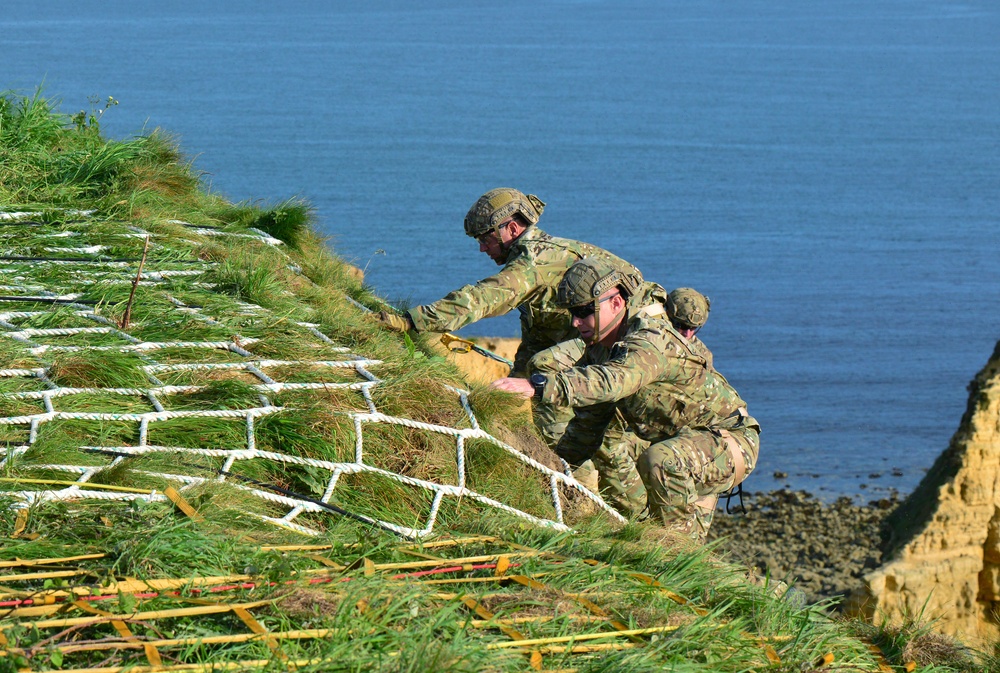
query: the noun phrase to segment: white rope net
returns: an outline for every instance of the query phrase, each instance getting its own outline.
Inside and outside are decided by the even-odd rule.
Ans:
[[[310,334],[317,350],[337,358],[280,360],[254,354],[257,338],[240,336],[238,322],[268,315],[266,308],[227,298],[215,307],[216,313],[178,298],[175,288],[211,289],[198,279],[214,265],[196,258],[188,246],[201,246],[204,241],[156,235],[127,225],[95,221],[93,213],[76,211],[52,222],[32,221],[39,213],[0,213],[0,345],[13,345],[38,365],[0,370],[0,450],[0,474],[24,476],[27,488],[29,475],[57,475],[66,485],[0,491],[11,498],[13,510],[41,502],[88,499],[165,501],[164,493],[104,489],[92,480],[98,475],[136,457],[160,454],[182,466],[187,459],[222,463],[209,474],[189,474],[181,470],[134,471],[171,484],[180,492],[219,481],[261,500],[267,513],[249,512],[263,520],[310,535],[319,533],[315,517],[339,516],[335,495],[344,475],[374,475],[426,493],[431,505],[416,523],[355,514],[350,515],[412,539],[432,535],[445,498],[466,499],[540,525],[568,531],[563,508],[570,491],[587,498],[616,521],[625,522],[620,515],[570,476],[536,461],[481,428],[465,390],[446,386],[468,427],[456,428],[381,413],[371,392],[384,381],[377,374],[381,362],[338,346],[312,322],[295,322],[295,327]],[[353,396],[355,409],[343,412],[355,426],[352,461],[321,460],[259,447],[255,426],[266,416],[298,413],[295,407],[275,405],[271,398],[289,391],[337,391]],[[218,338],[210,340],[147,340],[102,315],[83,298],[89,285],[132,284],[139,259],[115,255],[133,251],[149,237],[149,259],[142,271],[140,285],[163,287],[176,315],[207,325]],[[398,426],[453,439],[457,481],[445,483],[408,476],[376,465],[365,442],[366,430],[377,425]],[[478,492],[469,486],[467,463],[474,439],[495,446],[541,476],[552,505],[547,513],[525,511],[520,504]],[[111,351],[140,358],[143,387],[59,386],[46,359],[60,353]],[[107,433],[105,440],[78,445],[79,464],[46,461],[35,449],[46,425],[70,420],[132,426],[132,433]],[[257,398],[256,404],[223,404],[207,409],[175,409],[171,400],[205,389],[205,385],[169,384],[187,373],[211,374],[248,381]],[[156,428],[176,419],[230,419],[245,426],[238,446],[220,446],[193,433],[183,446],[155,443]],[[249,461],[269,461],[287,475],[306,470],[312,483],[323,482],[322,496],[313,497],[265,487],[239,475]],[[258,240],[263,245],[278,246],[281,242],[254,228],[231,231],[170,221],[197,235]],[[94,400],[106,400],[109,410],[93,410]],[[138,438],[135,442],[115,441],[124,434]]]

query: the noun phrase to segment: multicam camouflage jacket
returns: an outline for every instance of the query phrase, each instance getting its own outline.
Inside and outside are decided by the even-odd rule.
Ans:
[[[620,339],[609,349],[598,344],[588,347],[578,366],[550,376],[542,392],[542,401],[556,405],[573,406],[577,412],[559,443],[558,452],[573,465],[586,460],[600,445],[604,432],[616,409],[620,409],[629,427],[642,439],[655,443],[673,437],[681,428],[730,429],[743,425],[760,426],[755,419],[745,416],[745,403],[724,377],[711,366],[711,354],[701,341],[685,339],[659,311],[640,311],[641,306],[651,305],[647,289],[630,299],[626,326]]]
[[[455,330],[484,318],[499,316],[517,308],[520,313],[522,340],[515,356],[512,375],[524,375],[529,358],[539,351],[578,336],[567,310],[556,305],[556,288],[566,270],[583,257],[599,257],[610,261],[616,268],[641,278],[640,272],[629,263],[596,246],[578,241],[551,236],[533,225],[515,241],[505,265],[498,273],[474,284],[463,286],[434,303],[409,309],[408,313],[417,331],[445,332]]]

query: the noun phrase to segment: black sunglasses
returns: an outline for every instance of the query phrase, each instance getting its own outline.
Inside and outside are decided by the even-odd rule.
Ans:
[[[615,297],[620,296],[620,294],[616,293],[597,301],[582,305],[568,308],[569,313],[574,317],[582,320],[594,314],[598,303],[602,303]]]
[[[487,241],[490,236],[496,234],[496,232],[491,230],[480,235],[474,238],[481,244],[487,244]],[[515,220],[511,219],[498,225],[497,229],[502,229],[507,227],[510,223]]]

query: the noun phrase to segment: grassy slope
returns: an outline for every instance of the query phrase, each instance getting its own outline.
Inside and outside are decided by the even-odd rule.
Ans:
[[[207,663],[315,670],[486,670],[677,671],[816,670],[831,653],[829,669],[879,671],[862,633],[880,642],[896,665],[915,659],[927,670],[985,670],[972,657],[911,629],[898,632],[830,619],[821,607],[798,607],[745,580],[738,567],[660,536],[654,526],[632,524],[614,532],[605,518],[568,504],[576,535],[540,528],[467,500],[444,499],[434,536],[423,546],[330,512],[305,513],[297,520],[319,533],[311,537],[268,523],[261,516],[281,517],[288,508],[249,493],[249,480],[320,498],[328,473],[256,459],[237,462],[225,483],[216,481],[222,460],[163,449],[114,461],[107,448],[137,445],[137,422],[59,417],[37,425],[1,424],[0,439],[8,454],[0,479],[0,670],[111,670],[159,663],[171,670]],[[382,362],[370,368],[383,382],[370,389],[374,406],[385,415],[465,428],[469,421],[449,386],[466,387],[456,370],[425,347],[381,330],[344,297],[376,307],[375,298],[309,228],[309,207],[296,201],[267,206],[232,204],[205,192],[170,140],[158,132],[126,142],[106,142],[92,118],[71,123],[42,98],[7,95],[0,99],[0,211],[35,211],[30,224],[0,221],[2,295],[75,294],[76,306],[23,301],[0,302],[5,321],[21,330],[120,324],[145,240],[132,226],[150,234],[148,271],[203,271],[139,285],[126,333],[136,342],[225,342],[250,352],[177,346],[157,351],[118,351],[128,341],[116,333],[37,334],[29,339],[35,346],[114,346],[109,350],[30,350],[9,336],[0,337],[0,369],[45,368],[45,375],[0,376],[0,416],[44,414],[46,401],[22,393],[60,388],[149,389],[146,365],[200,362],[321,361],[344,359],[341,349]],[[366,409],[358,389],[266,391],[266,404],[285,408],[254,419],[257,448],[330,461],[353,461],[356,428],[347,413]],[[364,430],[366,458],[377,465],[418,478],[453,482],[457,474],[454,439],[399,425],[371,425]],[[154,370],[163,385],[191,387],[156,395],[158,403],[172,412],[261,408],[261,378],[240,369]],[[480,439],[467,443],[469,482],[474,489],[542,516],[555,514],[542,493],[548,482]],[[77,478],[52,465],[94,465],[90,482],[132,491],[183,486],[163,473],[193,478],[182,496],[199,514],[190,518],[168,501],[85,499],[36,503],[16,517],[14,491],[63,488],[37,481]],[[431,507],[427,493],[372,475],[343,475],[332,502],[354,513],[419,527]],[[235,448],[248,443],[245,419],[196,416],[149,422],[146,444],[167,447]],[[531,448],[530,420],[515,399],[477,388],[469,398],[481,425],[507,441]],[[148,414],[153,402],[142,395],[79,390],[50,400],[56,412]],[[271,365],[265,373],[276,382],[362,383],[355,371],[321,367]],[[18,256],[89,260],[57,265],[12,258]],[[133,259],[116,269],[93,263],[110,259]],[[285,242],[269,246],[248,226]],[[549,639],[526,647],[511,647],[517,639]],[[309,322],[334,343],[321,339],[302,322]],[[613,634],[628,629],[646,630],[624,638]],[[279,636],[245,638],[263,630]],[[65,209],[94,209],[84,217]],[[177,311],[177,299],[194,310]]]

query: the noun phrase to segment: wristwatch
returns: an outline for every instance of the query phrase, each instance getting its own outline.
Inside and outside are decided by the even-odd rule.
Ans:
[[[534,389],[534,399],[541,401],[545,385],[547,382],[547,375],[540,373],[533,373],[529,379],[530,383]]]

